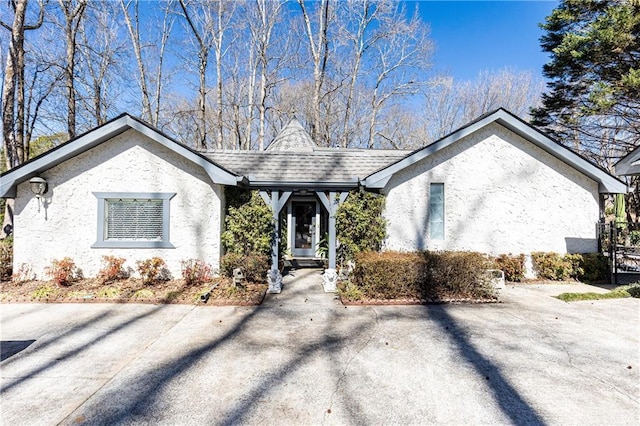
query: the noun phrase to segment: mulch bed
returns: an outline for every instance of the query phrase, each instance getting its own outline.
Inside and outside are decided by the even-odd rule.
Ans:
[[[95,279],[85,279],[75,282],[68,286],[61,286],[51,281],[28,281],[24,282],[8,281],[0,282],[0,303],[130,303],[163,304],[183,304],[225,306],[253,306],[261,304],[266,293],[267,285],[262,283],[248,283],[244,286],[233,287],[231,280],[227,278],[218,278],[213,281],[202,285],[186,286],[183,280],[160,281],[147,286],[137,279],[129,279],[103,283]],[[200,296],[211,289],[215,285],[206,302],[201,301]]]

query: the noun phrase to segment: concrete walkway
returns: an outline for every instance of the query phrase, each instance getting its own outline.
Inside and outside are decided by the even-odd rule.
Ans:
[[[4,359],[0,364],[0,424],[288,424],[630,424],[640,424],[640,299],[622,299],[568,304],[550,297],[551,287],[515,286],[502,291],[505,303],[482,305],[347,307],[322,290],[319,270],[299,270],[286,277],[282,294],[268,295],[260,307],[223,307],[167,305],[33,304],[0,305],[0,332]],[[20,352],[4,355],[8,343]]]

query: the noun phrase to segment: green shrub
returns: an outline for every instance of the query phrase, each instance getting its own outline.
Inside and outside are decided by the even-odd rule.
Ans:
[[[269,257],[259,254],[253,254],[245,255],[234,253],[228,253],[221,258],[220,265],[221,272],[224,276],[231,277],[233,276],[233,270],[236,268],[240,268],[243,272],[246,279],[252,282],[264,282],[266,279],[266,275],[269,268]]]
[[[98,272],[98,278],[103,284],[109,282],[119,280],[127,277],[127,272],[123,269],[123,265],[126,261],[126,259],[120,257],[112,256],[102,256],[102,261],[103,265],[102,269]]]
[[[196,259],[189,259],[181,262],[182,270],[182,276],[186,285],[190,286],[195,285],[200,285],[211,281],[212,277],[212,271],[210,266],[204,261]]]
[[[271,245],[275,232],[275,226],[270,206],[269,208],[255,190],[251,195],[250,201],[238,207],[229,206],[225,222],[226,228],[221,237],[226,253],[235,253],[245,255],[253,253],[269,256],[271,252]]]
[[[142,280],[143,284],[148,285],[152,284],[158,281],[165,281],[169,280],[169,273],[166,268],[166,264],[164,260],[156,257],[144,260],[138,260],[136,264],[138,272]]]
[[[74,282],[80,280],[82,277],[82,272],[75,264],[73,260],[69,257],[66,257],[61,260],[56,259],[52,260],[51,266],[46,268],[46,273],[59,285],[66,286],[70,285]]]
[[[363,295],[361,290],[350,280],[346,280],[342,281],[339,281],[337,287],[337,292],[340,297],[344,300],[353,301],[358,301],[362,299]]]
[[[491,268],[492,262],[483,254],[471,252],[425,252],[408,253],[390,252],[366,252],[358,254],[352,280],[364,297],[378,299],[415,298],[432,299],[455,298],[480,298],[493,297],[493,289],[484,271]]]
[[[583,261],[583,256],[580,254],[565,254],[563,257],[564,261],[569,263],[571,266],[569,274],[570,278],[578,279],[584,275],[584,271],[582,267]]]
[[[513,282],[521,282],[525,275],[525,254],[514,255],[500,254],[495,260],[497,268],[501,270],[505,273],[505,280]]]
[[[635,231],[630,231],[629,236],[630,244],[633,246],[639,246],[640,244],[640,230],[633,230]]]
[[[578,277],[578,279],[588,281],[602,281],[610,279],[610,262],[608,257],[599,253],[585,253],[581,255],[582,257],[580,265],[582,272]]]
[[[337,237],[340,244],[337,250],[337,257],[340,264],[353,259],[358,253],[370,251],[379,251],[386,234],[386,222],[382,215],[385,204],[384,196],[366,192],[352,191],[346,199],[340,206],[336,214],[336,227]]]
[[[554,252],[531,252],[534,269],[539,278],[561,281],[571,278],[577,278],[581,273],[580,262],[581,256],[578,254],[574,255],[568,254],[564,256]]]
[[[3,281],[11,279],[13,272],[13,240],[11,236],[5,239],[0,241],[0,281]]]
[[[640,285],[639,283],[635,283],[628,286],[626,290],[629,295],[634,298],[640,298]]]

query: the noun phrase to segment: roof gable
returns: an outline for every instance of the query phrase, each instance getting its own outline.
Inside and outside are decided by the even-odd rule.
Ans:
[[[312,152],[317,146],[310,136],[296,118],[292,118],[289,122],[277,135],[272,142],[266,149],[266,151],[277,152],[289,151],[300,152]]]
[[[94,129],[56,147],[49,151],[28,161],[21,165],[2,174],[2,181],[0,187],[0,197],[15,197],[17,185],[90,149],[130,129],[135,130],[183,157],[202,167],[215,184],[236,185],[242,178],[218,165],[203,155],[185,146],[145,123],[127,114],[123,114]]]
[[[365,187],[373,189],[382,189],[394,174],[418,162],[490,124],[495,122],[510,130],[599,183],[599,192],[604,193],[627,193],[627,185],[590,161],[558,143],[545,134],[509,112],[502,108],[482,116],[472,122],[435,142],[410,154],[406,157],[366,177],[363,182]]]
[[[640,175],[640,147],[638,147],[626,155],[621,159],[614,165],[615,173],[619,176],[635,176]]]

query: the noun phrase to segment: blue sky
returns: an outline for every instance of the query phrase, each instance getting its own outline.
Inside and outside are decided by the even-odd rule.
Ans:
[[[544,33],[538,26],[545,18],[558,5],[558,1],[419,1],[420,16],[431,25],[431,37],[436,45],[434,60],[434,70],[453,75],[456,80],[474,79],[481,70],[495,70],[505,68],[530,71],[533,75],[542,78],[542,66],[549,58],[540,50],[539,37]],[[411,1],[407,3],[408,9],[414,6]]]

